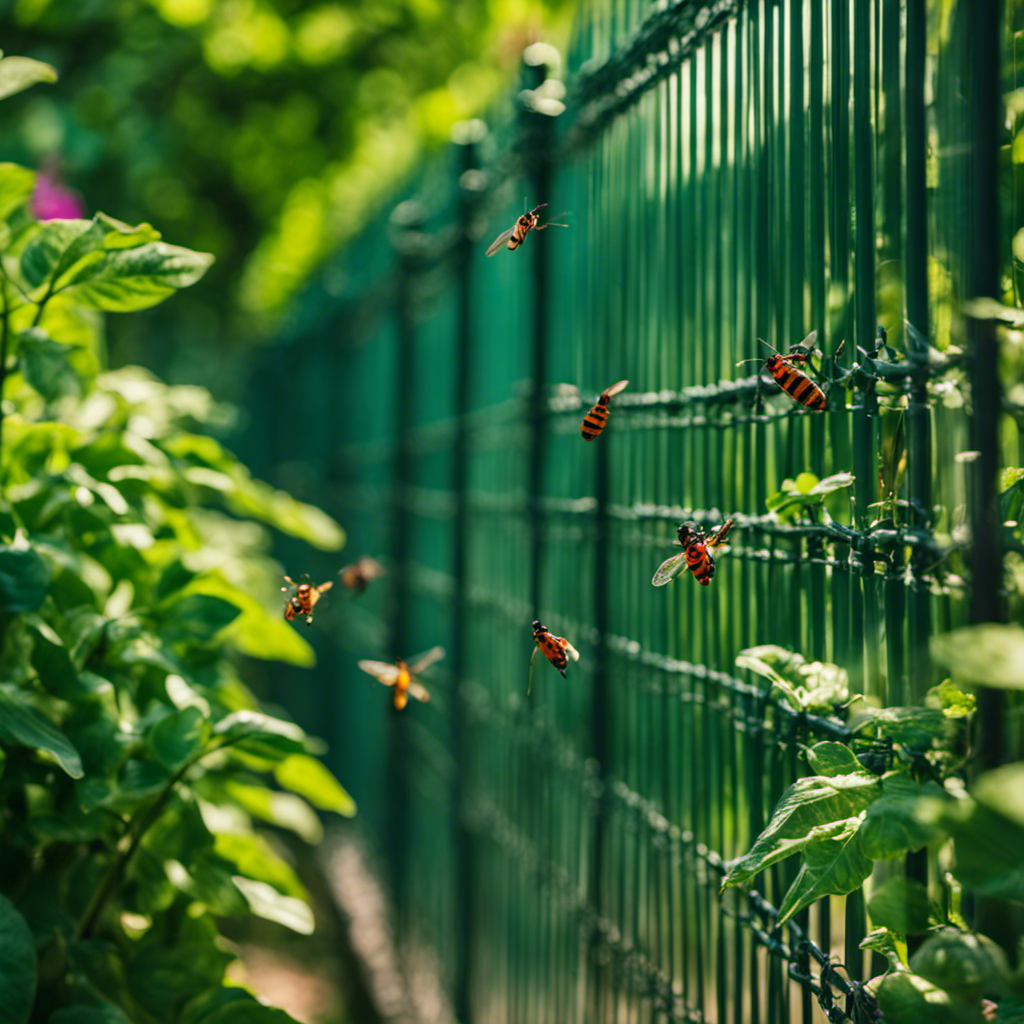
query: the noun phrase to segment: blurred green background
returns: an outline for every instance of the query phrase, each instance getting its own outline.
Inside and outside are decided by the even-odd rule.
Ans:
[[[172,381],[207,384],[219,398],[238,398],[241,392],[240,353],[273,337],[282,316],[326,257],[354,235],[394,196],[395,189],[424,155],[447,141],[452,123],[481,112],[513,88],[523,47],[538,38],[557,42],[568,34],[573,0],[186,0],[0,0],[3,50],[49,62],[59,71],[59,81],[6,102],[0,156],[39,169],[81,197],[86,216],[103,209],[129,222],[150,221],[168,240],[215,254],[216,263],[203,282],[166,310],[109,322],[110,365],[140,361]]]

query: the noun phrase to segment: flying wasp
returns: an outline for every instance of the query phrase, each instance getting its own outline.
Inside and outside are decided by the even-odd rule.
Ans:
[[[794,346],[785,356],[775,351],[764,361],[764,367],[772,376],[782,389],[795,401],[814,411],[824,411],[828,403],[824,392],[809,376],[792,364],[799,363],[809,363],[816,339],[817,331],[812,331],[800,344]],[[760,362],[759,358],[743,362]],[[757,339],[763,344],[768,345],[761,339]]]
[[[533,636],[536,646],[530,659],[530,680],[527,693],[528,697],[532,686],[532,674],[536,655],[540,650],[565,679],[568,658],[578,661],[579,653],[567,639],[553,635],[543,626],[539,620],[534,620],[532,624]]]
[[[357,594],[361,594],[371,581],[386,574],[384,567],[372,557],[364,555],[355,562],[344,567],[339,574],[343,585]]]
[[[288,597],[284,609],[284,616],[287,621],[291,621],[300,615],[304,615],[307,626],[312,624],[313,609],[323,594],[332,588],[334,582],[328,581],[317,586],[313,586],[310,582],[295,583],[287,574],[284,579],[288,585],[280,589],[285,592],[291,587],[295,588],[295,592]]]
[[[526,236],[530,231],[535,229],[539,231],[551,226],[558,226],[567,227],[568,225],[555,222],[548,222],[539,226],[537,212],[547,206],[547,203],[542,203],[519,217],[513,226],[505,231],[495,239],[486,251],[486,256],[493,256],[502,246],[506,246],[509,250],[515,250],[524,243]]]
[[[702,586],[708,586],[715,573],[714,559],[709,549],[720,547],[724,543],[735,521],[730,518],[706,536],[702,529],[693,521],[683,522],[678,529],[678,539],[684,550],[664,561],[659,567],[652,580],[653,586],[663,586],[670,582],[682,569],[689,569]]]
[[[595,439],[604,429],[607,424],[609,413],[609,400],[625,389],[628,384],[628,380],[622,380],[606,388],[601,394],[597,402],[590,410],[582,421],[581,430],[582,437],[587,441]]]
[[[437,646],[412,659],[407,663],[399,658],[393,663],[370,660],[359,660],[358,667],[386,686],[394,686],[393,703],[396,710],[401,711],[407,705],[409,696],[426,703],[430,698],[429,692],[414,677],[445,656],[444,647]]]

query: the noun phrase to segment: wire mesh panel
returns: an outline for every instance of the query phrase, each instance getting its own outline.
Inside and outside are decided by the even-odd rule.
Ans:
[[[904,0],[681,0],[666,4],[611,0],[582,5],[563,89],[548,49],[530,48],[517,113],[484,130],[472,124],[377,237],[391,247],[391,269],[339,325],[338,509],[356,543],[390,559],[390,600],[353,611],[345,641],[387,658],[445,644],[431,703],[389,715],[342,655],[339,686],[362,689],[340,733],[356,761],[369,749],[383,780],[387,841],[403,933],[418,950],[429,949],[451,1005],[434,1016],[500,1023],[869,1020],[855,982],[868,977],[863,894],[826,898],[776,929],[777,909],[797,870],[782,861],[745,890],[718,895],[727,862],[747,852],[800,767],[800,745],[850,737],[842,716],[798,709],[736,665],[741,650],[768,644],[840,666],[854,691],[889,706],[920,702],[938,677],[928,658],[929,636],[967,621],[972,460],[963,301],[973,295],[968,238],[977,227],[969,152],[979,125],[964,100],[971,5]],[[684,570],[668,586],[651,586],[684,521],[710,538],[732,518],[728,548],[712,549],[714,577]],[[563,677],[540,655],[530,668],[533,620],[580,650]],[[629,385],[607,402],[607,427],[588,443],[580,425],[605,388],[622,379]],[[539,223],[488,258],[486,245],[524,214],[523,198]]]

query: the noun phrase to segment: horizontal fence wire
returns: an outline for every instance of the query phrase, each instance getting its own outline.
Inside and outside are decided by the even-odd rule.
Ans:
[[[970,57],[956,31],[940,31],[925,0],[603,0],[581,6],[563,84],[545,47],[530,48],[515,108],[460,129],[455,146],[425,171],[421,185],[334,270],[350,287],[332,306],[328,342],[314,329],[293,338],[295,394],[267,404],[281,424],[328,423],[315,443],[332,481],[326,503],[345,524],[352,546],[385,559],[391,576],[340,613],[335,667],[346,710],[332,709],[328,733],[389,857],[401,933],[410,952],[427,950],[450,1003],[434,1019],[493,1024],[873,1021],[877,1010],[861,983],[884,967],[858,947],[868,929],[862,892],[825,899],[777,927],[778,908],[797,870],[786,860],[763,872],[752,889],[718,892],[729,862],[749,850],[785,788],[801,775],[800,749],[819,740],[851,741],[845,713],[802,713],[735,665],[741,649],[771,643],[844,668],[852,689],[883,705],[919,704],[939,676],[927,653],[930,636],[967,621],[971,592],[971,356],[964,339],[970,175],[963,162],[976,130],[960,102]],[[394,714],[351,665],[356,657],[403,656],[439,643],[449,652],[430,680],[431,703]],[[687,575],[660,589],[650,582],[685,519],[711,530],[729,517],[736,523],[708,588]],[[827,409],[814,413],[742,362],[789,350],[814,329]],[[822,504],[782,516],[771,502],[804,474],[852,476]],[[521,215],[523,200],[570,227],[529,232],[519,250],[484,257],[486,244]],[[530,670],[534,618],[580,649],[564,680],[540,657]],[[628,378],[601,436],[587,444],[576,432],[603,387]],[[948,16],[961,27],[972,5],[956,0]],[[330,373],[340,397],[317,390]]]

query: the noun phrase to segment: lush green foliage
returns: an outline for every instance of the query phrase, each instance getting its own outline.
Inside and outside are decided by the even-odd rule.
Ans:
[[[209,307],[194,327],[218,341],[228,323],[239,327],[238,311],[254,316],[281,309],[325,257],[376,214],[427,146],[446,139],[453,122],[479,113],[502,94],[518,71],[522,48],[541,34],[564,31],[570,0],[467,0],[456,5],[435,0],[359,0],[343,4],[306,0],[131,0],[117,3],[89,3],[79,0],[17,2],[5,28],[4,46],[51,62],[61,73],[60,86],[9,107],[0,157],[40,163],[58,154],[65,178],[102,208],[117,208],[123,217],[151,220],[169,233],[218,255],[201,300]]]
[[[347,794],[311,755],[312,744],[296,725],[264,714],[234,668],[232,651],[309,665],[312,651],[267,601],[276,585],[264,522],[331,549],[344,539],[331,519],[258,482],[214,440],[196,431],[221,413],[202,389],[165,387],[142,369],[101,372],[100,311],[144,309],[203,276],[211,257],[165,243],[149,225],[128,226],[105,216],[40,223],[27,211],[34,175],[15,165],[0,165],[0,770],[0,1021],[4,1024],[273,1022],[291,1019],[223,980],[232,956],[218,934],[217,917],[256,914],[306,932],[313,919],[295,872],[253,823],[264,821],[315,841],[321,828],[313,807],[349,815],[355,810]]]
[[[779,909],[779,924],[823,896],[852,893],[866,883],[877,864],[926,847],[950,866],[951,889],[941,906],[921,884],[898,875],[873,889],[867,908],[876,928],[862,944],[887,956],[891,970],[871,982],[888,1024],[916,1024],[923,1019],[966,1024],[982,1021],[981,998],[999,998],[999,1021],[1019,1021],[1024,1005],[1024,967],[1012,975],[1004,951],[988,937],[970,931],[960,912],[960,892],[1024,903],[1024,763],[1011,764],[978,776],[967,793],[960,777],[969,755],[968,740],[976,699],[962,686],[985,685],[1018,690],[1024,683],[1022,632],[1018,626],[979,625],[935,638],[932,655],[954,675],[930,692],[924,708],[857,708],[850,719],[852,743],[820,742],[805,752],[812,775],[798,780],[783,794],[767,827],[747,854],[731,864],[723,886],[753,884],[758,874],[788,856],[800,854],[801,866]],[[801,655],[768,646],[742,652],[736,663],[759,674],[798,710],[821,714],[841,713],[847,700],[845,674],[835,665],[805,662]],[[928,936],[909,958],[907,936]]]

